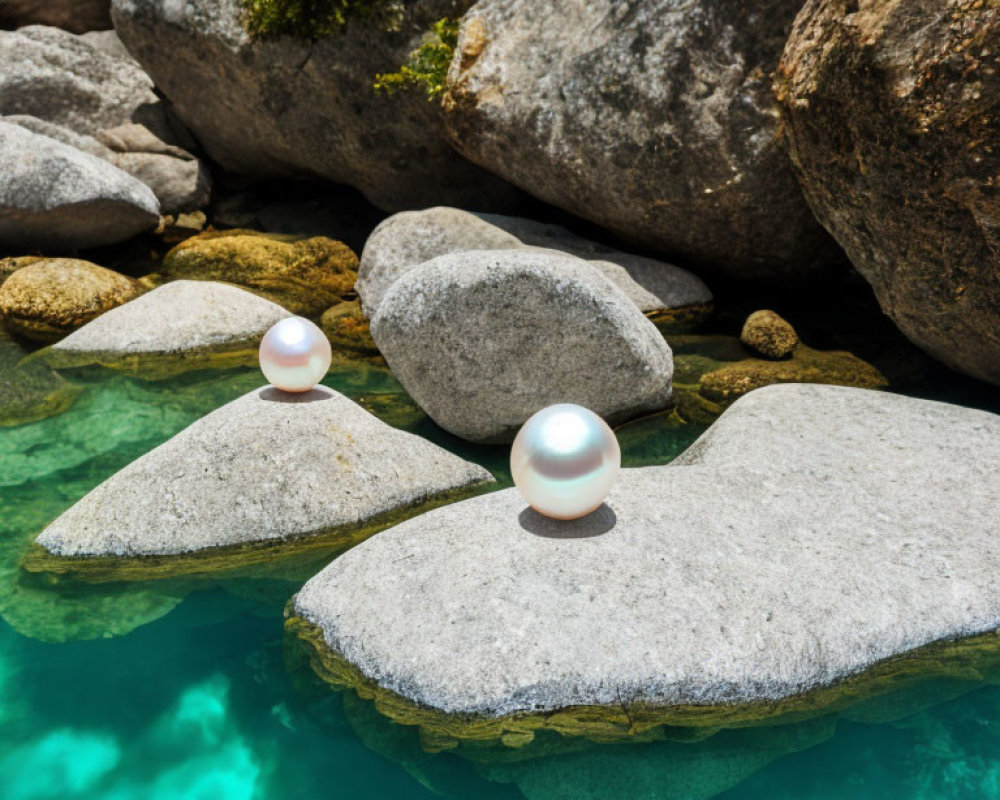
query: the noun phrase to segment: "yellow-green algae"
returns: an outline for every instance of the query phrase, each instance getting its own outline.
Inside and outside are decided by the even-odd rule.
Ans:
[[[1000,669],[1000,632],[995,631],[962,639],[936,642],[875,663],[865,670],[829,686],[823,686],[786,699],[714,705],[657,705],[627,700],[616,706],[572,706],[549,712],[523,712],[498,717],[466,714],[451,714],[417,703],[381,686],[327,646],[321,628],[295,614],[291,602],[286,610],[286,647],[299,647],[317,675],[336,690],[352,690],[364,699],[373,701],[379,712],[399,724],[419,727],[423,746],[430,751],[452,749],[465,742],[498,743],[511,748],[527,746],[541,730],[601,742],[662,738],[661,728],[737,728],[798,722],[844,709],[861,702],[930,679],[952,679],[979,683]]]
[[[0,427],[10,427],[39,421],[60,414],[69,408],[79,395],[81,389],[66,380],[43,363],[24,363],[25,351],[13,341],[9,341],[0,336]]]
[[[435,100],[442,96],[446,88],[447,73],[453,57],[458,38],[459,19],[443,18],[436,21],[420,46],[411,53],[408,60],[397,72],[380,74],[376,78],[374,85],[376,91],[381,91],[391,94],[400,89],[417,88],[424,90],[428,100]]]
[[[406,7],[402,0],[241,0],[246,12],[244,24],[247,31],[252,37],[266,39],[287,36],[309,39],[319,39],[342,31],[352,18],[373,20],[387,31],[398,30]]]
[[[657,309],[645,312],[645,316],[651,320],[663,334],[685,333],[694,330],[710,319],[714,310],[714,303],[693,304],[667,309]]]
[[[369,357],[381,358],[378,348],[371,335],[369,322],[362,312],[360,300],[354,299],[338,303],[323,313],[319,324],[335,350],[347,351]]]

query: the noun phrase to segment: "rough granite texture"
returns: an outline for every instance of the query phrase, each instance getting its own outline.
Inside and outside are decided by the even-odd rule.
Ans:
[[[371,333],[397,380],[433,420],[453,434],[475,441],[509,440],[531,414],[558,401],[581,404],[613,422],[670,405],[673,364],[670,348],[654,326],[615,285],[577,257],[536,250],[465,251],[435,258],[406,273],[393,284],[371,321]]]
[[[210,156],[226,170],[255,177],[317,178],[358,187],[374,204],[393,210],[444,202],[479,208],[502,207],[519,195],[510,185],[462,158],[449,147],[437,107],[420,92],[402,91],[390,97],[373,91],[376,74],[397,71],[436,19],[460,16],[466,4],[457,0],[418,0],[406,3],[399,32],[385,32],[377,23],[354,17],[343,31],[315,41],[288,36],[253,41],[243,28],[244,11],[239,0],[114,0],[112,12],[117,32]]]
[[[176,281],[160,287],[99,317],[53,346],[52,350],[57,353],[89,354],[95,357],[119,357],[131,354],[149,355],[182,353],[186,351],[202,352],[258,343],[269,328],[291,314],[280,306],[237,287],[209,281]]]
[[[742,344],[762,357],[770,359],[781,359],[791,355],[799,343],[799,338],[793,326],[774,311],[766,310],[758,310],[749,315],[743,326],[740,337]]]
[[[270,387],[255,390],[209,414],[102,483],[47,527],[35,541],[56,556],[128,556],[185,554],[221,546],[295,539],[354,525],[453,489],[493,479],[488,472],[414,435],[391,428],[336,391],[321,386],[305,394],[288,394]]]
[[[1000,47],[1000,4],[991,0],[808,0],[799,15],[784,52],[776,84],[784,108],[789,146],[805,194],[818,218],[846,250],[856,268],[872,286],[884,311],[916,345],[955,369],[1000,385],[1000,206],[997,202],[997,176],[1000,171],[1000,78],[995,57]]]
[[[750,4],[740,0],[479,0],[465,15],[447,81],[445,122],[458,151],[541,199],[656,250],[740,278],[803,278],[823,269],[837,249],[811,213],[796,182],[782,142],[771,79],[789,29],[802,0],[767,0]]]
[[[436,207],[418,211],[402,212],[382,222],[368,238],[362,256],[357,288],[367,314],[372,317],[390,285],[405,272],[432,258],[454,252],[537,247],[572,254],[588,261],[621,289],[644,312],[712,302],[712,294],[706,285],[692,273],[668,263],[618,251],[580,237],[563,227],[522,218],[495,214],[475,214],[455,208]]]
[[[584,520],[562,523],[533,514],[515,489],[464,501],[402,523],[345,554],[307,583],[294,599],[294,612],[322,628],[327,645],[385,688],[440,711],[492,715],[644,701],[660,705],[740,703],[799,695],[931,642],[992,631],[1000,625],[1000,524],[995,509],[1000,490],[1000,418],[989,413],[883,393],[832,387],[790,385],[761,389],[740,400],[672,466],[624,470],[605,507]]]
[[[0,78],[0,115],[34,118],[101,143],[101,151],[85,145],[84,150],[103,158],[148,184],[157,196],[165,214],[197,210],[208,203],[211,179],[207,168],[188,151],[195,145],[170,112],[168,106],[155,92],[151,79],[131,57],[122,53],[113,32],[100,33],[101,38],[78,36],[55,28],[32,26],[13,32],[0,32],[0,58],[5,66]],[[65,135],[40,130],[46,134],[79,147]],[[29,122],[25,126],[37,131]]]
[[[97,157],[0,119],[0,247],[22,251],[43,250],[48,253],[110,244],[124,240],[155,226],[159,220],[159,204],[153,192],[137,179]]]

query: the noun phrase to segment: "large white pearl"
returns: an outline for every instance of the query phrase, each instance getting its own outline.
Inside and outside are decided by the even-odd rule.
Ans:
[[[574,519],[584,516],[598,508],[607,496],[620,471],[621,451],[615,434],[602,418],[586,408],[573,404],[557,404],[539,411],[527,420],[515,438],[511,453],[511,470],[515,484],[529,504],[541,514],[558,519]]]
[[[319,327],[303,317],[289,317],[278,322],[267,331],[260,345],[259,354],[260,367],[268,381],[277,388],[289,392],[305,392],[314,388],[325,376],[331,364],[332,354],[330,343]]]

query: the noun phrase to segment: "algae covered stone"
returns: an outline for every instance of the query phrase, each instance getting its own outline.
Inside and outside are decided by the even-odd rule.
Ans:
[[[762,357],[772,359],[781,359],[790,355],[799,343],[798,336],[793,326],[775,312],[768,310],[761,310],[752,313],[746,320],[741,333],[741,342],[750,349]]]
[[[555,402],[573,402],[616,422],[670,405],[672,363],[671,350],[652,323],[644,317],[621,290],[582,260],[564,254],[535,250],[484,250],[449,254],[428,261],[397,279],[381,302],[371,324],[372,336],[397,379],[434,422],[454,434],[475,441],[509,440],[530,415]]]
[[[535,515],[514,488],[472,499],[403,522],[342,556],[306,584],[293,601],[288,625],[308,642],[319,674],[333,684],[353,686],[397,721],[419,725],[437,739],[526,739],[542,728],[601,739],[634,737],[662,724],[730,728],[772,718],[793,719],[832,710],[930,674],[979,675],[975,670],[1000,664],[999,524],[994,507],[1000,488],[1000,417],[986,412],[878,392],[834,387],[794,385],[764,388],[741,399],[673,465],[624,470],[602,510],[578,521],[562,522]],[[400,607],[420,608],[420,614],[399,616]]]
[[[341,302],[324,312],[319,325],[335,350],[345,350],[367,355],[378,356],[378,349],[371,335],[369,322],[361,310],[360,301],[354,300]]]
[[[19,425],[41,420],[61,413],[70,407],[80,392],[78,388],[64,379],[46,365],[36,362],[22,363],[26,353],[17,343],[0,339],[0,427]]]
[[[57,258],[34,260],[13,272],[0,287],[0,314],[6,327],[14,333],[32,340],[48,343],[58,340],[106,312],[137,297],[143,291],[133,279],[89,262],[75,259]]]
[[[256,365],[260,341],[269,328],[291,314],[276,304],[234,286],[208,281],[176,281],[160,287],[102,316],[56,344],[41,356],[52,366],[66,368],[96,364],[150,379],[161,379],[192,370]]]
[[[169,279],[213,280],[236,284],[271,300],[295,314],[315,318],[351,293],[357,278],[358,259],[344,243],[323,237],[301,238],[243,230],[207,232],[187,239],[168,252],[162,268]]]
[[[493,480],[488,472],[418,437],[389,427],[341,394],[322,386],[303,394],[289,394],[270,387],[255,390],[213,412],[112,476],[54,521],[37,538],[38,547],[25,563],[29,569],[118,577],[207,572],[272,561],[276,556],[321,548],[328,552],[354,544],[384,526]]]

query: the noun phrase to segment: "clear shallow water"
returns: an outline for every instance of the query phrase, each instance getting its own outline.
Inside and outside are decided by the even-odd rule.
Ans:
[[[910,698],[917,712],[889,724],[877,705],[850,715],[773,728],[724,732],[696,744],[666,741],[637,745],[595,746],[523,762],[479,763],[451,754],[428,755],[421,750],[414,732],[381,719],[366,702],[308,686],[286,669],[281,624],[282,604],[297,589],[294,583],[160,584],[90,588],[46,582],[19,572],[18,561],[35,534],[50,520],[105,478],[210,410],[263,383],[258,372],[246,371],[147,384],[108,374],[80,379],[84,391],[69,412],[39,423],[0,430],[0,761],[0,799],[9,800],[56,798],[237,800],[255,798],[519,798],[534,800],[691,800],[716,796],[730,800],[825,800],[835,798],[1000,798],[1000,688],[975,684],[927,686]],[[507,485],[506,448],[470,446],[444,434],[424,418],[385,371],[353,365],[334,370],[327,381],[391,423],[413,430],[488,467]],[[628,426],[619,432],[629,465],[667,463],[701,432],[664,415]]]

